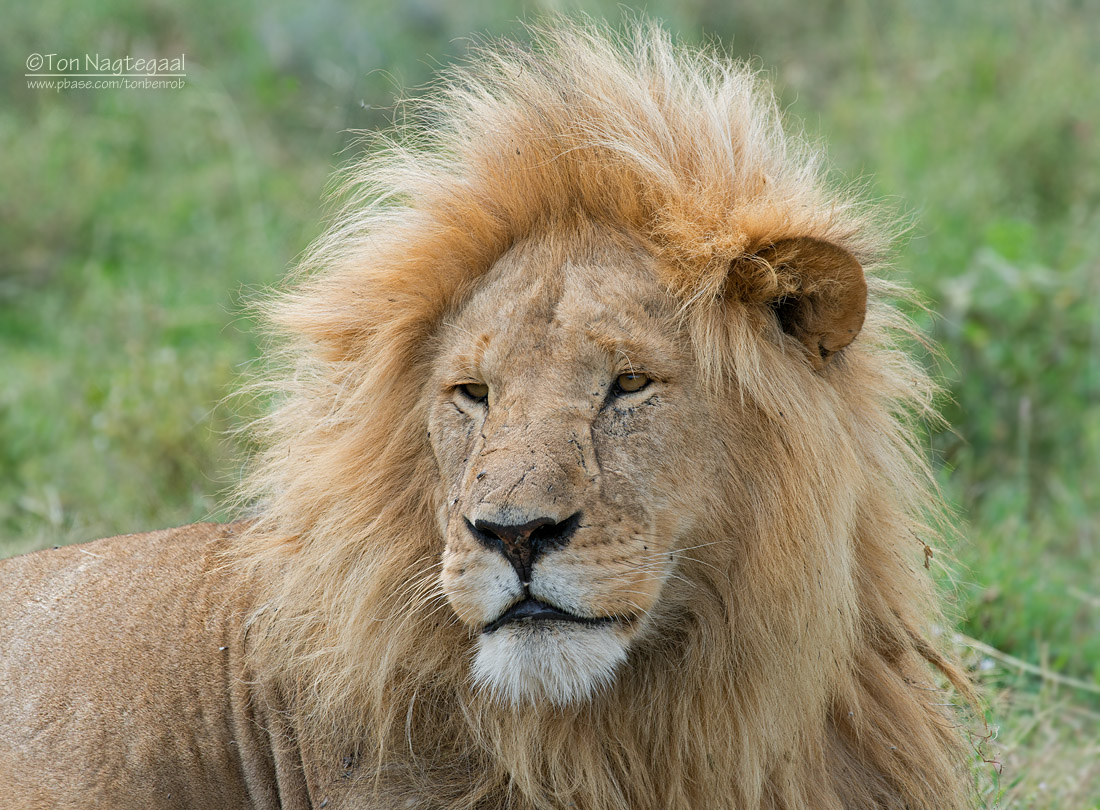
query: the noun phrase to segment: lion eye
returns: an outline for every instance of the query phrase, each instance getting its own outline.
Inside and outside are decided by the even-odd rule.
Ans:
[[[481,383],[466,383],[458,386],[466,396],[475,401],[486,401],[488,396],[489,390],[488,385]]]
[[[648,386],[651,380],[647,375],[640,373],[629,372],[621,374],[616,378],[615,385],[615,391],[618,393],[631,393],[639,391]]]

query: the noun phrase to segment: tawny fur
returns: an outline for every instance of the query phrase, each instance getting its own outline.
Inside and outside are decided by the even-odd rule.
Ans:
[[[735,808],[942,808],[967,806],[965,757],[933,668],[965,690],[965,678],[939,653],[927,631],[936,614],[921,554],[938,507],[929,472],[915,446],[912,420],[928,416],[933,386],[894,340],[906,324],[886,300],[899,291],[874,276],[889,236],[859,200],[826,184],[818,152],[785,132],[771,92],[755,72],[714,52],[678,50],[658,29],[642,25],[620,38],[592,29],[561,24],[539,34],[531,50],[506,46],[481,52],[474,66],[449,73],[443,88],[404,109],[405,124],[349,176],[350,200],[303,265],[301,283],[272,304],[272,317],[287,340],[290,374],[271,385],[282,401],[260,428],[267,448],[256,463],[245,495],[265,505],[237,553],[263,583],[263,598],[251,622],[257,666],[291,693],[295,722],[335,756],[353,751],[377,796],[416,796],[442,807]],[[758,428],[729,433],[745,463],[714,486],[721,502],[705,538],[677,569],[696,596],[663,631],[667,640],[637,649],[610,687],[581,703],[514,710],[472,687],[469,633],[454,622],[439,586],[438,476],[426,436],[428,386],[440,324],[464,302],[500,256],[529,237],[578,219],[630,234],[656,261],[713,402],[731,425],[748,414]],[[778,330],[770,305],[813,287],[816,280],[758,258],[771,244],[800,236],[828,242],[854,255],[868,272],[869,306],[859,339],[820,372]]]

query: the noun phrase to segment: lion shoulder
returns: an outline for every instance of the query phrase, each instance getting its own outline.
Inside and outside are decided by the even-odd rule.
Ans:
[[[223,562],[222,554],[238,525],[197,524],[169,530],[121,536],[33,553],[0,562],[0,632],[4,653],[0,660],[0,782],[14,785],[15,795],[33,797],[47,787],[55,799],[71,798],[76,806],[94,806],[93,796],[118,807],[140,806],[152,796],[197,797],[194,807],[204,807],[203,786],[219,785],[224,807],[247,806],[241,770],[270,768],[270,749],[245,667],[243,617],[249,605],[248,584]],[[235,802],[232,785],[241,786],[242,798]]]

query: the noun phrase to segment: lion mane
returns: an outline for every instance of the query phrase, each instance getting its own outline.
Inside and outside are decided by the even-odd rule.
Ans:
[[[533,45],[484,47],[470,65],[449,71],[434,92],[403,107],[403,123],[372,147],[347,178],[347,201],[306,259],[294,287],[268,303],[288,372],[269,385],[279,402],[258,426],[262,443],[243,494],[263,507],[233,553],[261,582],[258,606],[248,622],[255,667],[281,686],[300,734],[349,763],[378,797],[419,797],[425,806],[637,808],[940,808],[969,806],[963,736],[940,677],[969,696],[967,680],[929,637],[938,609],[922,559],[943,521],[934,482],[916,441],[916,423],[930,417],[934,386],[902,347],[908,323],[889,302],[904,292],[881,278],[891,229],[858,193],[829,184],[818,149],[786,131],[772,92],[757,72],[712,50],[678,48],[656,25],[640,24],[621,34],[585,24],[557,23],[534,32]],[[580,220],[630,235],[655,258],[704,382],[731,419],[750,412],[771,437],[740,448],[747,463],[732,472],[754,496],[750,509],[728,501],[675,572],[692,594],[663,625],[661,639],[635,650],[613,682],[582,702],[512,706],[494,699],[470,679],[470,633],[456,621],[441,591],[438,471],[429,445],[425,399],[440,327],[469,297],[495,262],[523,239]],[[835,363],[796,353],[774,335],[784,304],[832,283],[767,251],[791,238],[837,246],[863,265],[868,285],[866,315],[859,336]]]

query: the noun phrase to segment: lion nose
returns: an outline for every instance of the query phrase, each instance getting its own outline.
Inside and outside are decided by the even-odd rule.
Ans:
[[[483,545],[502,554],[514,568],[524,586],[530,584],[532,567],[539,557],[548,550],[562,547],[569,543],[579,524],[582,513],[578,512],[560,521],[548,517],[542,517],[519,524],[503,524],[484,519],[464,520],[472,535]]]

